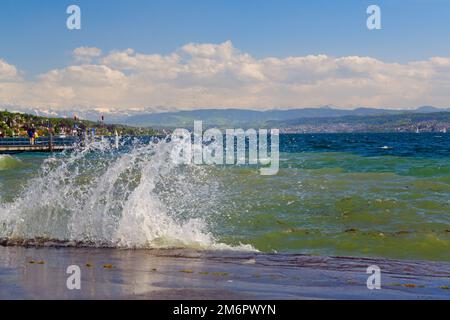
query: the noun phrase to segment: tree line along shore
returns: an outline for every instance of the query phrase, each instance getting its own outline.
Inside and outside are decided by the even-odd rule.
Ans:
[[[27,130],[32,128],[37,132],[38,136],[58,135],[71,136],[76,135],[81,131],[90,132],[94,131],[96,135],[110,136],[116,133],[120,135],[154,135],[158,133],[153,129],[106,123],[102,120],[96,122],[92,121],[79,119],[75,116],[72,118],[57,118],[45,117],[22,113],[5,111],[0,111],[0,138],[13,137],[27,137]]]

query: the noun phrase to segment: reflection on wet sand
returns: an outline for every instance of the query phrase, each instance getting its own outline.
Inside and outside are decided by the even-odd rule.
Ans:
[[[409,299],[428,298],[449,299],[450,263],[394,261],[395,260],[295,255],[263,254],[248,252],[177,250],[131,250],[80,248],[45,248],[0,247],[0,299],[7,299],[222,299],[334,299]],[[366,286],[366,267],[374,264],[380,266],[382,273],[382,290],[368,290]],[[66,270],[69,265],[78,265],[81,270],[81,290],[68,290],[66,284],[67,277]]]

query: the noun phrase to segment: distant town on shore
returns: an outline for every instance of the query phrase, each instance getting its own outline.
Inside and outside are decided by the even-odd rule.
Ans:
[[[64,136],[70,136],[78,134],[80,130],[88,132],[94,131],[96,135],[100,135],[107,136],[115,134],[124,135],[152,135],[157,132],[150,128],[143,128],[117,124],[108,124],[102,118],[98,122],[81,119],[75,116],[72,118],[57,118],[38,116],[26,113],[10,112],[5,110],[0,112],[0,138],[9,137],[26,137],[28,129],[32,128],[37,131],[38,136],[47,136],[50,134]]]
[[[0,137],[26,136],[27,129],[34,127],[39,136],[45,136],[51,133],[55,135],[74,135],[82,131],[94,132],[98,135],[108,136],[117,133],[121,135],[148,135],[163,134],[169,132],[175,128],[192,128],[195,120],[202,120],[204,128],[214,127],[221,128],[279,128],[281,133],[323,133],[356,132],[447,132],[450,128],[450,110],[431,107],[422,107],[412,110],[401,110],[366,108],[359,108],[351,110],[326,107],[318,108],[302,108],[282,110],[268,110],[264,111],[241,109],[204,109],[167,112],[142,111],[130,114],[110,113],[103,114],[93,111],[84,114],[80,110],[81,118],[74,111],[70,117],[67,112],[54,116],[42,115],[32,115],[31,111],[21,112],[0,111]]]

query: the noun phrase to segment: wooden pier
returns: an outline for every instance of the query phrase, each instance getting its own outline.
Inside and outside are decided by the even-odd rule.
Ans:
[[[59,152],[70,149],[74,149],[74,143],[76,142],[73,138],[69,139],[61,138],[56,138],[51,135],[35,141],[32,145],[26,138],[6,138],[0,139],[0,154],[5,153],[37,152]]]
[[[73,146],[69,146],[55,145],[51,146],[49,145],[46,144],[42,145],[0,145],[0,153],[8,153],[29,152],[58,152],[73,148]]]

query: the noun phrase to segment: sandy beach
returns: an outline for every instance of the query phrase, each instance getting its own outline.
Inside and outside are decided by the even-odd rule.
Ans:
[[[130,250],[83,248],[52,248],[0,247],[0,299],[450,299],[450,263],[400,261],[394,260],[336,257],[323,257],[294,254],[290,255],[216,251],[199,251],[182,249],[150,250]],[[367,277],[366,268],[374,263],[382,269],[382,288],[378,290],[369,290],[366,285]],[[68,290],[66,284],[67,277],[66,270],[69,265],[78,265],[81,270],[81,290]]]

